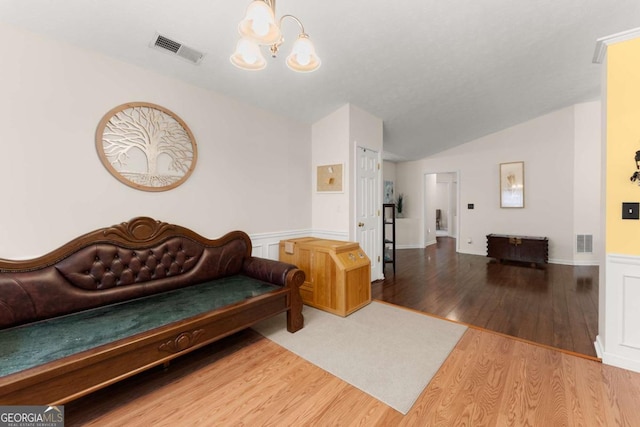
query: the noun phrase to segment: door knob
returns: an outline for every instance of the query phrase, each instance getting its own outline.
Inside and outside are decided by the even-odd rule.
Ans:
[[[358,225],[358,227],[363,227],[365,224],[363,222],[359,222]]]

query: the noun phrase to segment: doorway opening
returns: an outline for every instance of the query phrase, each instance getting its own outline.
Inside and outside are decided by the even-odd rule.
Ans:
[[[425,173],[424,186],[424,227],[425,247],[436,243],[437,237],[442,236],[452,237],[456,239],[456,251],[459,247],[457,240],[459,227],[458,216],[459,197],[458,182],[458,172]]]

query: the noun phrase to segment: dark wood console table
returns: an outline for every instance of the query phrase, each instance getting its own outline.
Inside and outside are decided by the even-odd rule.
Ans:
[[[527,262],[533,265],[548,263],[548,238],[544,237],[538,237],[494,234],[489,234],[487,237],[487,256],[497,259],[499,263],[504,260]]]

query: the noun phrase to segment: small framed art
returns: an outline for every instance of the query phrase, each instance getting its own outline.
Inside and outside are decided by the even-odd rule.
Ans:
[[[316,192],[343,192],[343,164],[334,164],[332,165],[327,165],[317,166],[317,183]]]

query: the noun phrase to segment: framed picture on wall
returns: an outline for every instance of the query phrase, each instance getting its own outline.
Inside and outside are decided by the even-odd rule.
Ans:
[[[521,162],[500,163],[500,208],[524,208],[525,199],[524,196],[524,162],[520,161]]]
[[[343,192],[343,164],[333,164],[331,165],[327,165],[317,166],[317,172],[316,176],[317,180],[316,192],[334,193],[338,193]]]
[[[384,181],[384,203],[386,204],[395,203],[394,188],[394,182],[392,181]]]

